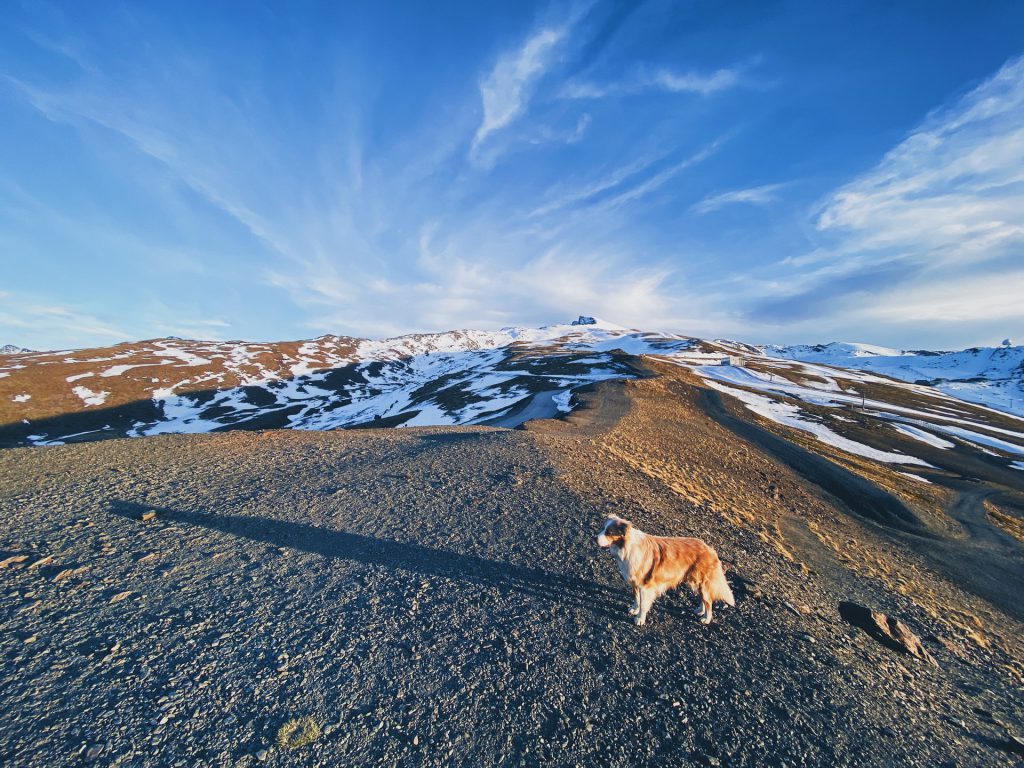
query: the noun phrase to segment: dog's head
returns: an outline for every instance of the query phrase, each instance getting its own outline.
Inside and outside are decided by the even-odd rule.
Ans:
[[[598,545],[603,548],[615,547],[622,548],[632,527],[632,523],[616,516],[610,515],[602,531],[597,538]]]

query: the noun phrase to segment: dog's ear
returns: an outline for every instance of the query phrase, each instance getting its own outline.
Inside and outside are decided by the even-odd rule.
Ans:
[[[630,522],[617,517],[613,519],[613,524],[609,526],[608,531],[613,536],[625,538],[632,526]]]

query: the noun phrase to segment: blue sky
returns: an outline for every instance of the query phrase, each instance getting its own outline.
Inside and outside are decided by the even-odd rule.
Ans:
[[[1024,336],[1024,4],[1018,2],[651,2],[634,3],[7,3],[0,32],[0,341],[41,349],[98,345],[169,335],[214,339],[280,340],[334,333],[376,337],[416,331],[546,324],[587,312],[629,326],[759,342],[866,341],[900,347],[953,348]]]

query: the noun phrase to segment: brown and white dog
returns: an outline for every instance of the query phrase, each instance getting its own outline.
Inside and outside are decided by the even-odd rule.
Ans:
[[[720,601],[735,606],[734,598],[715,550],[697,538],[661,537],[647,534],[633,526],[631,522],[615,516],[610,517],[596,540],[600,547],[610,549],[617,559],[620,573],[632,590],[635,605],[629,611],[638,627],[644,625],[649,610],[654,601],[668,590],[684,584],[701,597],[701,605],[697,612],[704,624],[711,624],[713,602]]]

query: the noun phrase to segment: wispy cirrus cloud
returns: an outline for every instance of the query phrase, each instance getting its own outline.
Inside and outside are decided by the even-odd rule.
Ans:
[[[84,340],[98,338],[110,343],[130,340],[132,335],[114,324],[111,320],[81,307],[52,304],[38,301],[34,298],[2,293],[0,297],[0,324],[14,329],[18,339],[6,339],[3,343],[12,343],[34,349],[48,348],[50,338],[57,337],[68,339],[68,347]]]
[[[919,334],[950,332],[966,321],[1024,321],[1024,302],[1020,301],[1019,251],[1024,245],[1024,58],[1014,58],[966,94],[932,112],[872,169],[829,194],[817,208],[811,223],[824,242],[803,256],[791,257],[776,265],[787,278],[779,283],[773,296],[750,302],[749,318],[784,325],[841,313],[845,321],[920,328]]]
[[[623,189],[615,194],[601,201],[600,206],[606,208],[614,208],[644,197],[658,189],[685,170],[702,162],[718,151],[725,139],[718,139],[708,144],[694,153],[679,161],[674,163],[630,187]]]
[[[738,204],[767,205],[778,200],[778,192],[786,185],[782,184],[769,184],[760,186],[741,189],[720,193],[706,197],[692,207],[693,211],[699,214],[706,214],[729,205]]]
[[[481,145],[494,133],[507,127],[524,114],[527,109],[537,83],[545,75],[556,60],[558,52],[569,36],[575,16],[558,25],[544,26],[532,32],[520,46],[501,55],[489,73],[481,79],[479,86],[483,112],[482,121],[473,138],[470,153],[471,158],[478,158]]]
[[[695,72],[679,72],[664,68],[653,69],[640,67],[621,80],[601,84],[585,80],[572,80],[564,84],[559,93],[562,98],[571,99],[598,99],[616,95],[631,94],[654,90],[670,93],[686,93],[706,95],[733,88],[741,84],[742,67],[722,68],[707,74]]]
[[[533,209],[529,214],[530,217],[539,217],[578,205],[585,204],[607,191],[615,189],[631,178],[639,174],[656,162],[664,158],[663,153],[652,156],[645,156],[614,169],[595,179],[577,186],[567,188],[563,185],[549,193],[547,201]]]
[[[890,249],[903,249],[951,263],[995,258],[1006,248],[1024,241],[1024,56],[1007,62],[1000,70],[950,106],[935,111],[874,168],[827,197],[815,222],[819,231],[839,238],[841,252],[874,252]]]

